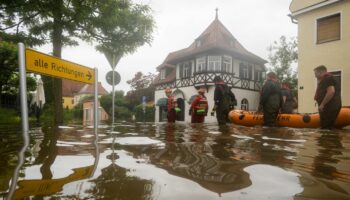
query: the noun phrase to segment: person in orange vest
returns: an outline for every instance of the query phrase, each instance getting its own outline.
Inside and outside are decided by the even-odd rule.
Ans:
[[[167,97],[167,118],[168,122],[172,122],[174,123],[176,119],[176,110],[175,112],[176,102],[174,96],[172,95],[172,91],[168,86],[165,90],[165,93]]]
[[[192,102],[190,110],[191,118],[191,123],[203,123],[204,121],[205,116],[207,115],[208,109],[208,102],[204,94],[205,94],[205,88],[200,88],[198,91],[198,95],[196,96]]]

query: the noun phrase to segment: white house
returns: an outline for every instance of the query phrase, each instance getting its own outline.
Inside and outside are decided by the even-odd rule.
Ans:
[[[177,120],[182,121],[190,122],[191,118],[188,114],[190,106],[191,97],[197,94],[197,88],[203,86],[207,88],[206,96],[208,100],[210,112],[214,105],[213,100],[215,86],[213,80],[216,75],[220,76],[232,90],[236,96],[237,102],[237,108],[247,110],[257,110],[259,102],[259,93],[263,80],[263,76],[266,70],[264,65],[266,61],[246,50],[235,38],[220,21],[216,13],[215,19],[206,29],[189,47],[170,53],[166,58],[162,64],[157,67],[159,74],[155,79],[154,84],[156,88],[155,95],[156,109],[155,122],[166,121],[166,98],[164,90],[167,86],[173,89],[173,93],[177,100],[178,104],[182,111]],[[209,114],[204,121],[208,122],[213,122],[217,119]]]

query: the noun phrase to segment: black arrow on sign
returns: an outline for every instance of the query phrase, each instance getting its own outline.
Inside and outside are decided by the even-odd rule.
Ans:
[[[90,80],[92,76],[89,70],[87,75],[85,75],[89,78],[87,79]]]

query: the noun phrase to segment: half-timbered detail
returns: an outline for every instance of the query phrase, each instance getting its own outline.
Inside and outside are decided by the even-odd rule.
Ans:
[[[190,98],[197,94],[197,89],[203,86],[207,88],[206,96],[209,103],[209,110],[214,106],[213,99],[215,86],[213,80],[215,76],[220,76],[232,90],[236,96],[238,104],[238,108],[242,107],[247,110],[255,110],[258,108],[259,96],[259,92],[261,88],[265,71],[265,60],[257,56],[246,50],[218,19],[217,14],[215,19],[199,37],[188,47],[184,49],[170,53],[165,59],[163,63],[157,67],[159,74],[154,83],[156,89],[155,96],[155,101],[165,97],[164,89],[168,87],[172,88],[175,92],[177,101],[181,109],[181,113],[179,114],[178,121],[183,121],[190,122],[190,117],[188,114]],[[164,109],[160,106],[156,106],[156,121],[160,121],[164,120]],[[215,117],[207,116],[205,122],[211,122],[216,121]],[[184,95],[177,95],[180,93]]]

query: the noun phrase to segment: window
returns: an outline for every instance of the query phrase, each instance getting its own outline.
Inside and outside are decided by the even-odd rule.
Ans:
[[[318,19],[317,22],[317,44],[338,40],[340,40],[340,31],[341,33],[340,26],[340,13],[337,14]]]
[[[201,45],[201,40],[197,40],[196,43],[196,47],[202,46]]]
[[[185,63],[184,63],[180,65],[180,71],[181,69],[180,74],[180,78],[189,78],[191,75],[191,66],[189,62]]]
[[[249,79],[249,73],[248,66],[242,63],[240,65],[240,78],[245,79]]]
[[[221,56],[208,56],[208,71],[221,71]]]
[[[262,71],[255,69],[254,72],[254,80],[257,82],[261,82],[262,80]]]
[[[232,58],[229,56],[223,56],[223,69],[221,69],[225,72],[230,72],[230,70],[232,66]]]
[[[90,121],[90,117],[91,113],[90,109],[84,109],[85,111],[85,121]]]
[[[71,103],[74,104],[74,99],[72,99]]]
[[[205,57],[199,57],[201,58],[197,58],[196,61],[196,72],[201,72],[205,71]]]
[[[165,79],[165,74],[166,70],[165,69],[161,69],[160,72],[160,78],[161,80]]]
[[[243,100],[242,98],[241,105],[241,110],[247,110],[248,112],[249,108],[249,104],[247,99],[245,97]]]

